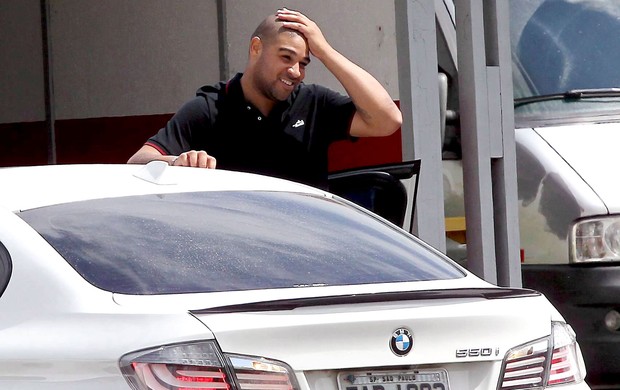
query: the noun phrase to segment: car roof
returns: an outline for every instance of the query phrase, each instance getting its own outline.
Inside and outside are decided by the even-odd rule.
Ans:
[[[165,162],[155,161],[145,165],[111,164],[52,165],[22,167],[0,168],[0,206],[14,212],[63,203],[86,200],[135,195],[205,191],[283,191],[325,195],[324,191],[305,185],[275,178],[253,174],[215,169],[204,169],[181,167],[171,167]]]

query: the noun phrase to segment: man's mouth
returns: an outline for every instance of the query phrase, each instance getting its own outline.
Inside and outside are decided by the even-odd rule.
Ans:
[[[282,79],[281,77],[280,81],[289,86],[293,86],[294,84],[293,82],[285,79]]]

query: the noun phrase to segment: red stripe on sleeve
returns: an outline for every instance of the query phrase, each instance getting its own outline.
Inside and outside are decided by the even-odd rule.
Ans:
[[[159,153],[163,155],[167,155],[168,153],[163,148],[156,144],[149,142],[145,142],[144,146],[145,145],[147,145],[152,147],[156,149]]]

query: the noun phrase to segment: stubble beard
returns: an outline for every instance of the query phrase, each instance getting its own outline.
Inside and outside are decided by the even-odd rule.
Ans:
[[[285,101],[289,97],[291,92],[282,89],[279,84],[282,83],[278,77],[274,82],[270,83],[265,83],[264,87],[262,90],[263,94],[272,101],[277,102]]]
[[[257,89],[263,96],[272,101],[277,102],[285,101],[289,97],[292,92],[284,89],[280,84],[282,84],[281,77],[277,76],[274,80],[269,80],[264,74],[259,74],[256,78],[255,85]]]

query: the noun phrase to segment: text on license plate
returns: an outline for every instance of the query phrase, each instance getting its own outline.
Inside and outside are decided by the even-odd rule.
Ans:
[[[393,371],[371,372],[367,371],[345,372],[339,373],[338,378],[339,390],[449,390],[448,378],[447,371],[443,369],[436,370]]]

